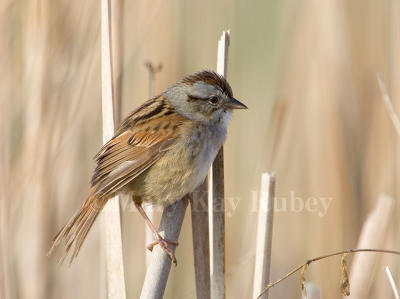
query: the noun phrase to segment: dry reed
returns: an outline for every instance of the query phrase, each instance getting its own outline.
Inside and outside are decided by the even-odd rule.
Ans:
[[[400,10],[398,1],[379,2],[371,0],[287,2],[259,1],[250,6],[240,1],[157,1],[125,1],[123,13],[123,39],[122,116],[148,98],[148,86],[144,60],[162,62],[163,68],[154,87],[156,94],[186,74],[215,66],[215,38],[222,28],[232,27],[236,35],[230,49],[229,79],[236,97],[248,105],[249,111],[234,114],[225,147],[226,243],[226,298],[249,298],[252,293],[252,281],[242,277],[252,277],[255,236],[257,222],[253,210],[253,190],[258,189],[260,173],[273,168],[279,176],[273,243],[271,278],[278,278],[296,261],[325,252],[354,247],[363,221],[375,204],[380,193],[384,192],[397,199],[400,193],[399,141],[384,105],[376,80],[376,72],[382,74],[396,114],[400,115],[399,55],[400,37]],[[0,239],[0,297],[8,299],[39,296],[43,298],[105,298],[105,273],[99,254],[99,225],[94,226],[76,262],[70,268],[58,266],[44,257],[53,236],[65,221],[81,204],[87,194],[89,178],[94,165],[91,159],[101,145],[100,8],[100,1],[0,1],[0,142]],[[123,214],[122,226],[127,298],[139,297],[145,271],[144,244],[144,224],[140,216],[128,208]],[[192,261],[193,246],[190,237],[190,218],[186,217],[179,247],[180,260],[187,260],[171,273],[164,298],[193,298],[195,294],[195,273]],[[337,298],[340,275],[337,261],[326,261],[326,267],[310,267],[306,277],[320,286],[325,299]],[[299,198],[333,198],[326,214],[320,217],[317,212],[290,210],[290,193]],[[377,275],[370,291],[378,298],[386,298],[392,294],[386,275]],[[275,288],[270,291],[270,298],[291,298],[299,296],[299,285],[288,281],[285,288]],[[388,245],[399,244],[398,222],[400,205],[396,205]],[[389,264],[397,278],[398,258],[384,259]],[[275,124],[276,137],[270,135],[271,124]],[[272,139],[279,140],[273,147]],[[284,198],[288,205],[284,211]]]

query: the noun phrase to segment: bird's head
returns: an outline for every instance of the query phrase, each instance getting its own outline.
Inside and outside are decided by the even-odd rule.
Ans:
[[[225,115],[230,116],[233,109],[248,109],[245,105],[237,100],[233,97],[232,90],[225,78],[214,72],[210,71],[202,71],[186,77],[169,88],[163,95],[174,105],[178,112],[190,119],[198,121],[203,121],[207,122]]]

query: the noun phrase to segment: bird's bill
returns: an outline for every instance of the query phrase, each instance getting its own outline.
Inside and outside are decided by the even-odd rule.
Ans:
[[[235,98],[231,98],[229,102],[227,104],[226,102],[226,107],[230,109],[248,109],[248,107],[236,99]]]

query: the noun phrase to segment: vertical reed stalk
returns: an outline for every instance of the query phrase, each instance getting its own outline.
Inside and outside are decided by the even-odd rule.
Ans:
[[[209,223],[210,255],[210,259],[211,299],[220,299],[225,298],[225,224],[224,189],[224,172],[223,149],[222,146],[214,161],[209,173],[210,182],[213,182],[209,186]],[[218,43],[217,72],[225,78],[227,74],[228,52],[230,37],[229,31],[223,31],[222,35]]]
[[[106,261],[107,284],[108,298],[126,299],[125,287],[122,248],[121,230],[120,215],[119,198],[116,196],[108,201],[104,209],[103,213]],[[114,114],[112,62],[111,53],[110,22],[110,4],[109,0],[102,0],[101,17],[101,36],[102,58],[102,100],[103,122],[103,143],[107,142],[114,135],[114,125],[115,121]]]
[[[256,246],[255,271],[254,273],[253,296],[255,298],[266,288],[269,283],[270,273],[271,254],[272,242],[273,221],[274,209],[275,183],[275,175],[273,174],[263,173],[261,181],[261,190],[258,211],[258,218]],[[268,299],[268,291],[260,298]]]
[[[111,22],[110,26],[111,32],[111,46],[112,64],[113,86],[114,119],[114,123],[115,127],[118,126],[121,120],[122,102],[122,94],[123,70],[122,72],[124,55],[123,50],[123,15],[124,13],[123,8],[124,4],[124,0],[110,0],[111,10],[110,19],[111,17]]]
[[[208,180],[205,180],[192,194],[191,206],[192,226],[194,260],[196,291],[197,298],[210,299],[210,249],[209,245],[208,200]]]

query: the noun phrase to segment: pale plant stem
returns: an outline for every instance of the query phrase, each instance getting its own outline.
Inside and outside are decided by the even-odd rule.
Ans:
[[[209,201],[208,205],[209,211],[209,230],[210,262],[210,295],[212,299],[220,299],[225,298],[225,243],[224,188],[224,172],[223,149],[222,147],[217,155],[209,172]],[[225,78],[227,74],[228,52],[230,37],[229,31],[223,31],[221,38],[218,43],[217,72]],[[214,208],[218,206],[218,210]]]
[[[161,299],[163,296],[171,267],[171,260],[167,253],[159,246],[155,246],[153,249],[151,262],[147,270],[140,298],[143,299]],[[177,242],[179,236],[188,202],[188,199],[184,198],[165,208],[164,208],[160,223],[158,230],[163,237],[168,240]],[[169,244],[170,248],[175,252],[176,246],[172,244]]]
[[[393,105],[382,78],[380,74],[378,72],[377,74],[377,78],[378,82],[382,95],[383,100],[386,108],[396,131],[399,136],[400,136],[400,121],[398,116],[395,112]]]
[[[357,246],[359,248],[381,248],[385,246],[386,242],[386,238],[390,230],[394,204],[394,200],[389,196],[382,194],[379,198],[375,208],[368,216],[363,225],[359,238]],[[350,274],[351,292],[349,298],[356,299],[368,297],[373,284],[375,281],[376,270],[380,255],[356,254],[353,259]]]
[[[321,291],[320,286],[314,283],[310,282],[306,282],[305,285],[306,292],[302,295],[302,299],[321,299]]]
[[[192,224],[193,246],[194,262],[195,272],[196,294],[197,298],[208,299],[210,298],[210,255],[209,238],[208,207],[208,181],[206,180],[192,193],[191,208]]]
[[[104,235],[106,262],[106,273],[108,298],[126,299],[123,260],[120,216],[119,197],[114,197],[108,201],[103,211],[102,216],[104,227]],[[106,143],[114,134],[114,113],[112,64],[111,51],[110,28],[110,4],[109,0],[102,0],[101,5],[101,24],[102,80],[102,102],[103,124],[103,142]]]
[[[275,174],[262,173],[261,188],[258,210],[258,218],[256,246],[255,269],[254,271],[253,298],[257,297],[268,284],[270,275],[271,252],[272,244],[273,219],[274,211],[275,181]],[[264,292],[263,299],[268,299],[268,292]]]
[[[400,299],[399,292],[396,285],[393,277],[389,267],[387,266],[386,265],[385,269],[389,282],[393,291],[393,296],[394,294],[395,299]]]
[[[123,61],[124,56],[123,53],[123,18],[124,12],[123,8],[124,4],[124,0],[110,0],[111,14],[110,13],[111,22],[110,26],[111,34],[111,50],[112,64],[113,86],[114,119],[114,123],[116,128],[118,126],[121,120],[122,101],[122,97]]]

